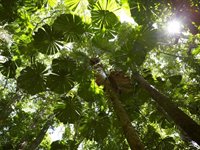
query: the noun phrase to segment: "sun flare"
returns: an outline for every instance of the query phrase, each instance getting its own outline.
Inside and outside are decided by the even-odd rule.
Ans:
[[[173,21],[169,21],[167,24],[167,32],[171,34],[177,34],[181,32],[181,22],[180,22],[177,20],[171,20]]]

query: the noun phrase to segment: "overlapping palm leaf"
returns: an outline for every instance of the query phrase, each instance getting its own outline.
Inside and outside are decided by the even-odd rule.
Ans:
[[[56,115],[56,116],[61,122],[66,123],[74,123],[79,120],[81,116],[81,112],[82,106],[80,102],[79,103],[78,99],[66,98],[64,98],[62,103],[59,105],[57,105],[57,107],[54,111],[54,112]]]
[[[2,51],[0,57],[1,55],[1,59],[5,59],[5,61],[0,62],[0,72],[5,76],[8,78],[14,78],[16,74],[16,71],[17,67],[16,62],[12,60],[12,57],[8,49],[4,49],[6,50]]]
[[[40,63],[37,63],[31,66],[28,66],[20,72],[20,76],[17,79],[17,86],[22,89],[26,92],[33,95],[39,93],[39,92],[43,92],[46,88],[46,81],[45,76],[44,74],[46,73],[45,68],[46,70],[46,66]]]
[[[90,119],[84,122],[83,121],[79,129],[79,130],[82,135],[88,139],[97,141],[97,142],[101,141],[107,136],[109,128],[110,121],[108,117],[104,112],[100,112],[97,117],[98,118],[92,119]]]
[[[35,48],[37,48],[39,52],[43,53],[44,54],[49,54],[49,55],[57,53],[60,49],[61,51],[63,36],[63,34],[59,32],[54,30],[53,28],[48,25],[45,25],[37,31],[33,37],[34,39],[33,43],[34,43]]]
[[[47,78],[47,85],[49,88],[49,89],[53,91],[61,94],[69,91],[73,86],[73,80],[74,72],[76,69],[76,64],[71,58],[67,57],[60,57],[58,58],[53,60],[52,63],[52,74],[50,74]]]
[[[81,36],[85,33],[87,28],[86,24],[82,22],[82,20],[79,16],[70,14],[63,14],[58,17],[57,18],[54,23],[53,25],[53,29],[55,29],[55,30],[63,33],[64,35],[64,39],[68,42],[73,42],[81,38]]]
[[[119,9],[119,8],[117,4],[114,0],[100,0],[95,3],[91,12],[92,18],[92,23],[97,26],[101,28],[101,29],[106,28],[106,29],[110,29],[117,26],[119,24],[119,20],[117,16],[116,16],[114,12]]]

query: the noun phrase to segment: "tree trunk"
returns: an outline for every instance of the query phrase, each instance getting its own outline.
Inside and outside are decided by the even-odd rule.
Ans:
[[[136,81],[140,83],[141,87],[143,87],[151,96],[164,111],[184,132],[194,141],[200,145],[200,125],[199,125],[187,115],[175,105],[173,104],[175,103],[171,102],[169,98],[161,93],[151,85],[141,76],[137,73],[136,72],[133,76],[133,77]]]
[[[104,85],[104,90],[107,95],[110,99],[110,101],[112,104],[115,112],[121,125],[125,136],[129,145],[132,150],[144,150],[144,147],[142,143],[139,138],[139,137],[130,120],[129,117],[126,112],[122,105],[121,101],[119,100],[119,96],[116,90],[115,88],[114,90],[114,85],[112,85],[112,83],[106,75],[103,69],[101,64],[97,62],[98,63],[92,64],[94,65],[93,67],[96,72],[96,83],[99,85]]]
[[[48,120],[47,120],[39,134],[37,135],[36,139],[32,141],[28,147],[25,149],[29,150],[33,150],[37,149],[40,144],[44,138],[44,136],[45,136],[47,131],[52,123],[53,116],[54,115],[50,116]]]
[[[125,136],[128,142],[131,149],[134,150],[144,150],[144,147],[141,141],[140,140],[138,135],[136,131],[131,123],[131,122],[128,115],[123,107],[123,106],[121,102],[118,97],[119,97],[118,95],[115,91],[110,84],[109,80],[107,80],[104,82],[104,86],[106,94],[109,96],[110,100],[111,101],[115,112],[118,117],[119,121],[121,125]]]

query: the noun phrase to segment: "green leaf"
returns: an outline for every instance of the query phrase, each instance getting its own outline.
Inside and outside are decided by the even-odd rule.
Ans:
[[[17,0],[1,0],[0,7],[0,22],[4,22],[3,21],[7,22],[11,22],[15,20],[18,16],[17,15]]]
[[[75,11],[79,10],[80,11],[84,11],[82,10],[87,8],[88,1],[86,0],[65,0],[65,2],[66,6],[70,8],[71,10]]]
[[[160,136],[156,131],[156,130],[153,126],[149,125],[147,127],[147,131],[145,135],[144,136],[144,140],[148,143],[144,143],[150,147],[152,146],[152,142],[156,144],[155,145],[159,143]]]
[[[152,0],[147,3],[146,1],[140,0],[136,0],[138,1],[129,1],[130,8],[132,8],[131,11],[131,13],[135,21],[140,25],[146,25],[151,23],[154,22],[154,21],[157,16],[156,12],[157,13],[159,13],[159,11],[163,11],[161,9],[157,12],[156,9],[157,7],[158,9],[159,3],[156,2],[158,1]]]
[[[62,32],[64,33],[64,37],[67,42],[73,42],[80,39],[82,35],[86,32],[86,26],[82,21],[82,20],[79,16],[70,14],[63,14],[59,16],[58,16],[56,20],[54,21],[53,28],[57,31]]]
[[[102,112],[100,112],[98,117],[95,119],[90,119],[83,123],[82,124],[79,130],[80,130],[81,134],[88,139],[97,141],[98,142],[103,141],[103,139],[107,136],[110,123],[110,121],[107,115],[108,114],[106,114]]]
[[[33,95],[46,90],[46,82],[44,74],[47,72],[43,71],[46,69],[46,66],[42,64],[38,63],[37,64],[30,66],[27,67],[20,72],[20,76],[17,79],[17,83],[18,87],[22,89],[26,92]]]
[[[14,61],[10,60],[7,61],[3,63],[0,63],[0,70],[2,74],[8,78],[14,78],[16,74],[16,71],[17,67]]]
[[[165,138],[160,142],[158,148],[159,146],[158,150],[159,149],[165,150],[174,149],[176,143],[174,139],[171,137],[167,137]]]
[[[92,23],[102,29],[107,28],[105,29],[110,29],[115,27],[119,25],[119,20],[115,14],[114,13],[107,10],[95,10],[93,11],[92,12]]]
[[[149,50],[153,49],[156,45],[157,44],[159,35],[163,33],[158,33],[160,32],[156,29],[152,29],[152,27],[148,27],[146,28],[148,29],[144,28],[141,30],[142,34],[141,38],[140,36],[139,39],[145,46]]]
[[[55,7],[57,5],[58,1],[56,0],[48,0],[48,3],[50,7]]]
[[[192,54],[196,56],[196,55],[200,54],[200,47],[199,45],[196,49],[192,50]]]
[[[173,75],[175,76],[170,76],[169,79],[172,84],[172,85],[176,85],[180,83],[182,79],[182,75]]]
[[[62,122],[66,124],[67,123],[74,123],[79,120],[81,116],[81,112],[82,106],[80,102],[79,103],[78,99],[66,98],[64,100],[65,107],[64,109],[62,108],[58,108],[54,110],[54,114],[55,113],[57,118]]]
[[[60,58],[53,59],[52,64],[52,71],[53,73],[48,76],[47,79],[47,85],[50,89],[51,90],[57,93],[59,93],[61,94],[69,91],[73,86],[74,76],[75,76],[76,64],[74,60],[69,57],[58,57]]]
[[[82,99],[88,102],[95,102],[95,101],[97,97],[97,96],[94,92],[91,87],[91,82],[85,82],[87,83],[83,83],[79,86],[78,91],[78,95],[82,98],[84,98]]]
[[[52,72],[58,74],[64,74],[62,75],[72,74],[73,72],[76,68],[76,63],[72,58],[65,56],[67,57],[61,57],[54,59],[53,58],[52,65]]]
[[[145,60],[147,52],[146,53],[146,48],[143,42],[142,44],[140,41],[135,41],[133,45],[133,47],[131,51],[130,50],[130,54],[129,56],[134,63],[138,66],[141,66]]]
[[[51,150],[57,150],[55,149],[60,150],[66,150],[66,144],[65,144],[60,141],[55,141],[51,143]]]
[[[64,74],[51,74],[47,76],[47,86],[50,90],[60,94],[66,93],[71,89],[72,89],[73,86],[73,82],[71,76],[70,78],[70,74],[66,75]]]
[[[8,78],[14,78],[16,74],[17,64],[18,63],[19,63],[18,66],[20,63],[21,62],[17,62],[20,60],[15,61],[11,60],[13,59],[10,52],[6,46],[4,44],[3,46],[0,44],[1,47],[0,46],[0,50],[1,48],[4,49],[5,50],[1,51],[0,57],[1,55],[0,66],[0,70],[3,75]]]
[[[37,47],[38,51],[44,54],[48,54],[49,55],[57,53],[61,48],[62,44],[63,45],[61,41],[63,40],[63,36],[60,32],[56,31],[51,27],[48,25],[44,25],[42,28],[38,29],[38,30],[33,37],[34,39],[33,43],[36,49]]]

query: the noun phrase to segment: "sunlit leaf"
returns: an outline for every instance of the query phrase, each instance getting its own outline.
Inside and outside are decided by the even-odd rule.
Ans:
[[[119,26],[119,20],[115,14],[114,13],[107,10],[95,10],[93,11],[92,12],[92,20],[93,24],[101,28],[101,29],[106,28],[113,28],[117,26],[118,24]]]
[[[192,54],[196,56],[196,55],[200,54],[200,46],[196,48],[197,49],[192,50]]]
[[[98,0],[94,5],[93,11],[94,10],[106,10],[111,12],[115,12],[116,11],[120,8],[115,0]]]
[[[83,12],[83,9],[86,9],[88,5],[88,1],[86,0],[65,0],[65,5],[71,9],[71,10],[76,11],[81,11],[82,10]]]
[[[90,82],[86,82],[82,83],[79,87],[78,91],[78,95],[82,98],[83,98],[84,101],[91,102],[95,102],[95,100],[99,100],[99,96],[101,96],[94,93],[96,92],[92,89],[91,84]]]
[[[49,6],[54,7],[57,5],[58,1],[59,0],[48,0],[48,2]]]

